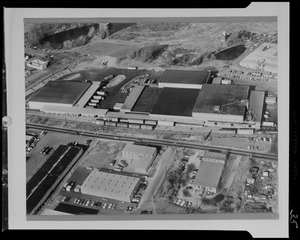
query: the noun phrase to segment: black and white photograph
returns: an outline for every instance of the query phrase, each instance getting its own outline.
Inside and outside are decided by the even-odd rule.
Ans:
[[[160,219],[166,216],[200,218],[209,216],[244,217],[277,220],[282,217],[280,203],[280,168],[289,161],[280,157],[280,143],[285,137],[277,133],[288,128],[279,118],[284,110],[281,84],[289,84],[280,74],[280,19],[275,14],[234,16],[228,15],[220,17],[212,15],[190,18],[167,18],[161,17],[111,18],[103,16],[86,18],[81,16],[59,17],[33,17],[24,14],[20,36],[23,45],[19,48],[23,56],[21,70],[22,99],[18,105],[25,116],[20,119],[24,122],[23,145],[17,148],[27,156],[17,161],[25,163],[23,170],[25,218],[32,221],[49,217],[66,217],[92,219],[96,217],[119,217],[123,219],[137,217]]]

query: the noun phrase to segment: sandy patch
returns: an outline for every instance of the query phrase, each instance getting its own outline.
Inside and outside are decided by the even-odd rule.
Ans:
[[[117,76],[110,81],[106,86],[109,88],[109,87],[113,87],[117,85],[126,79],[125,75],[119,75]]]
[[[82,75],[79,73],[75,73],[77,74],[74,74],[63,79],[64,80],[72,80],[80,77]]]

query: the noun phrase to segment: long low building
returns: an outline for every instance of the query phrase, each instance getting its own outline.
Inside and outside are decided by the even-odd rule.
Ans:
[[[40,110],[42,113],[51,114],[63,115],[78,116],[92,117],[93,118],[97,117],[101,117],[105,116],[108,111],[107,109],[94,109],[88,108],[72,107],[56,106],[48,105],[44,105]]]
[[[201,89],[203,84],[207,83],[209,79],[211,74],[210,71],[190,71],[192,70],[186,71],[180,70],[166,69],[158,83],[159,88],[165,88],[163,87],[174,88],[180,88],[197,89]]]
[[[141,86],[137,85],[139,86],[134,87],[132,91],[126,99],[124,103],[120,109],[122,111],[126,112],[131,111],[137,100],[143,91],[145,87],[146,86]]]
[[[113,199],[126,202],[131,202],[133,195],[135,191],[138,187],[140,182],[140,178],[124,175],[120,173],[115,172],[113,173],[105,172],[94,170],[88,176],[83,183],[81,187],[81,193],[106,198]]]
[[[249,104],[249,108],[251,111],[252,116],[253,120],[254,121],[260,124],[263,120],[264,105],[265,99],[265,91],[251,91],[250,95]]]
[[[93,81],[91,85],[87,90],[82,96],[78,102],[76,103],[75,107],[85,107],[85,106],[87,103],[95,93],[98,89],[100,85],[101,82],[99,82]]]

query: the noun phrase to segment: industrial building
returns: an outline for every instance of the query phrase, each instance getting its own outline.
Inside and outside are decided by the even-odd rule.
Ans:
[[[85,107],[88,102],[98,89],[100,85],[101,82],[98,82],[94,81],[81,97],[79,101],[76,103],[75,107],[81,107],[81,108]]]
[[[49,81],[45,86],[29,98],[28,102],[30,109],[41,109],[43,106],[48,105],[66,107],[73,107],[85,92],[90,87],[90,83],[86,82],[64,81]]]
[[[178,88],[201,89],[203,84],[207,83],[210,78],[211,74],[210,71],[194,71],[174,70],[166,69],[159,81],[158,83],[158,87],[161,88],[167,87],[172,88]]]
[[[58,106],[48,105],[44,105],[40,110],[42,113],[59,115],[63,115],[76,116],[80,117],[80,116],[92,118],[100,117],[104,117],[108,111],[107,109],[94,109],[78,107],[72,107]]]
[[[137,85],[139,86],[134,87],[132,91],[126,99],[124,103],[120,109],[120,111],[127,112],[131,111],[137,100],[143,91],[145,87],[146,86],[141,86]]]
[[[203,159],[200,163],[198,172],[197,173],[194,183],[194,191],[200,190],[203,187],[208,191],[215,194],[217,191],[218,186],[222,172],[224,167],[225,161],[213,161],[209,160],[209,161]]]
[[[249,97],[249,86],[239,85],[226,85],[204,84],[199,94],[196,102],[194,107],[192,116],[196,119],[207,121],[211,120],[212,121],[228,122],[237,123],[237,122],[242,123],[246,112],[246,104]]]
[[[127,144],[122,151],[122,157],[126,160],[128,161],[129,165],[127,169],[128,171],[132,171],[143,174],[147,174],[147,173],[155,158],[157,154],[157,149],[154,147],[150,147],[131,144]]]
[[[265,91],[251,91],[250,95],[249,104],[249,109],[250,113],[249,117],[250,117],[249,121],[253,121],[258,123],[260,125],[263,120],[264,107],[265,97]]]
[[[198,96],[200,90],[198,89],[188,89],[172,88],[164,87],[155,105],[150,113],[152,115],[164,115],[187,116],[192,116],[192,112]]]
[[[36,59],[32,59],[34,60],[28,62],[27,65],[29,67],[30,67],[40,70],[44,70],[46,67],[47,69],[47,67],[49,63],[48,61],[44,61],[37,58]]]
[[[131,202],[133,195],[135,191],[138,187],[140,182],[140,178],[124,175],[120,173],[115,172],[113,173],[94,170],[88,176],[83,183],[81,187],[81,193],[106,198],[113,199],[125,202]]]
[[[247,68],[264,71],[265,72],[269,72],[277,74],[278,64],[277,62],[278,54],[277,44],[268,43],[264,43],[243,59],[240,63],[241,66]]]

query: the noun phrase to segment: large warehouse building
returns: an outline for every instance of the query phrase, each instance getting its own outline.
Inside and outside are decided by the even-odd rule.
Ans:
[[[215,194],[217,190],[220,179],[224,166],[225,162],[217,161],[210,161],[202,160],[199,166],[199,169],[196,176],[194,183],[194,189],[195,191],[200,189],[203,187],[210,192]]]
[[[93,170],[88,176],[83,183],[81,187],[81,193],[106,198],[113,199],[126,202],[131,202],[131,200],[135,191],[139,185],[140,178],[124,175],[116,172],[112,173]]]
[[[201,89],[203,84],[207,83],[209,79],[211,74],[210,71],[192,71],[174,70],[166,69],[158,83],[158,87],[161,88],[165,87],[174,88],[186,88],[197,89]]]
[[[155,158],[157,154],[157,149],[154,147],[141,146],[139,145],[127,144],[122,151],[122,157],[126,160],[128,161],[129,165],[127,168],[128,171],[133,171],[142,174],[147,174],[147,173]]]
[[[235,85],[225,85],[205,84],[201,90],[199,94],[193,110],[193,118],[206,121],[215,121],[239,123],[243,123],[246,110],[246,103],[249,97],[249,86]]]
[[[222,153],[214,152],[210,151],[206,151],[205,156],[204,154],[203,158],[200,163],[198,172],[197,173],[194,184],[194,190],[196,191],[203,187],[210,192],[215,194],[217,190],[220,179],[224,166],[226,158],[226,154]]]
[[[86,82],[64,81],[50,81],[35,94],[30,97],[28,101],[29,107],[32,109],[41,109],[43,106],[48,105],[66,107],[73,107],[90,86],[90,83]]]

